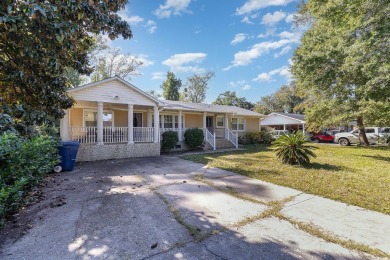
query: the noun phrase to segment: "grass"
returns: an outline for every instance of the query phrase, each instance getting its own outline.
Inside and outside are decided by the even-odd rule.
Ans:
[[[315,152],[317,155],[308,166],[296,166],[286,165],[277,160],[274,152],[269,146],[256,145],[246,146],[247,151],[241,151],[225,153],[191,155],[184,157],[186,159],[231,171],[254,178],[289,187],[313,194],[384,213],[390,215],[390,147],[345,147],[325,145],[319,145]]]

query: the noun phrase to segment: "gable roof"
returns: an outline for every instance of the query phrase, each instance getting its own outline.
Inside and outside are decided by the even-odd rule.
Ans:
[[[164,104],[164,109],[180,110],[191,111],[203,112],[224,113],[230,113],[234,115],[241,116],[247,116],[264,117],[264,115],[259,113],[238,107],[234,106],[220,105],[216,105],[201,103],[197,103],[178,101],[165,100],[161,102],[165,103]]]
[[[264,118],[265,121],[267,118],[271,118],[273,116],[277,116],[288,119],[299,122],[300,123],[305,123],[305,115],[301,114],[287,113],[282,113],[275,112],[271,113]]]
[[[145,92],[123,79],[117,76],[115,76],[103,80],[86,84],[67,90],[67,92],[71,93],[83,90],[90,88],[109,82],[114,81],[118,81],[127,87],[135,91],[143,96],[159,105],[161,105],[161,101],[157,99]]]

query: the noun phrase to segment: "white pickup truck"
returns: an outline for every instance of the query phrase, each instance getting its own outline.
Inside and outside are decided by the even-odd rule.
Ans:
[[[375,144],[379,142],[381,143],[385,143],[390,135],[390,127],[365,127],[365,130],[368,141],[372,144]],[[343,146],[347,146],[351,144],[354,144],[359,143],[359,132],[357,129],[350,132],[338,133],[335,136],[334,142],[338,143]]]

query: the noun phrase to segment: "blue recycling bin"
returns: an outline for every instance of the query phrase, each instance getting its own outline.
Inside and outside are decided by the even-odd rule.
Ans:
[[[59,148],[59,153],[61,157],[61,161],[60,165],[62,169],[62,171],[73,171],[75,164],[77,154],[80,143],[78,142],[70,141],[68,142],[62,142],[62,144]]]

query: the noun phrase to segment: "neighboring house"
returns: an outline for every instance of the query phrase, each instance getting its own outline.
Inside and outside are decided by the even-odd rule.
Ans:
[[[260,122],[261,126],[267,126],[275,129],[276,130],[285,130],[292,131],[292,130],[296,131],[300,130],[305,132],[305,126],[306,122],[305,119],[305,115],[301,114],[285,113],[277,113],[275,112],[270,114],[263,118]],[[356,121],[351,121],[346,124],[341,126],[328,128],[324,127],[323,130],[331,132],[334,131],[352,131],[356,126]]]
[[[296,131],[300,130],[304,132],[305,132],[305,116],[301,114],[285,113],[271,113],[264,118],[260,121],[261,126],[267,126],[275,129],[276,130],[287,130],[292,131],[292,130]]]
[[[160,155],[160,142],[162,133],[169,130],[178,132],[179,141],[176,148],[185,150],[184,135],[185,130],[191,128],[200,128],[204,130],[206,148],[217,149],[228,147],[238,147],[238,137],[248,131],[259,131],[259,122],[264,115],[244,109],[232,106],[214,105],[187,102],[158,100],[117,76],[100,81],[88,84],[68,90],[68,94],[75,100],[74,106],[66,111],[65,115],[61,122],[61,137],[64,142],[72,140],[81,142],[77,158],[78,161],[91,161],[105,159],[111,159],[137,157],[156,156]]]

